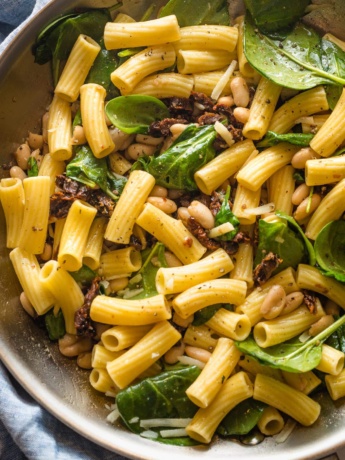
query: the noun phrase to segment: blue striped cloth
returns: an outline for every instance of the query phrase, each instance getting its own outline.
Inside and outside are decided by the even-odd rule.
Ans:
[[[0,361],[0,460],[125,460],[123,457],[102,448],[84,438],[64,425],[33,400],[26,392],[11,376]],[[0,54],[18,32],[25,21],[30,15],[34,14],[51,0],[0,0]]]

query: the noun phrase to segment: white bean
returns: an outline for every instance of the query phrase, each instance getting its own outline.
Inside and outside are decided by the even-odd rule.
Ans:
[[[313,194],[310,198],[308,197],[303,200],[299,205],[293,215],[296,221],[299,222],[308,217],[316,210],[319,205],[321,201],[321,196],[318,194]]]
[[[27,170],[28,166],[28,160],[31,154],[31,150],[28,144],[21,144],[17,149],[15,153],[14,152],[15,159],[19,167],[23,170]]]
[[[237,121],[244,124],[248,122],[250,111],[248,108],[242,107],[237,107],[233,110],[233,114]]]
[[[223,96],[218,99],[217,104],[217,105],[232,106],[234,105],[234,100],[232,96],[228,95],[229,96]]]
[[[77,356],[81,353],[86,352],[91,350],[93,345],[91,338],[83,337],[78,337],[74,335],[66,333],[58,342],[59,348],[61,354],[68,357],[73,357]]]
[[[328,327],[332,324],[334,323],[334,317],[331,315],[326,315],[322,317],[318,320],[318,321],[311,325],[311,326],[308,331],[310,336],[315,336],[317,335]]]
[[[178,362],[178,358],[183,355],[185,347],[185,345],[182,341],[181,344],[178,346],[173,347],[166,352],[164,356],[164,359],[167,364],[174,364]]]
[[[30,147],[34,149],[41,149],[43,146],[44,140],[42,135],[30,132],[29,133],[27,140]]]
[[[109,130],[110,137],[111,137],[115,145],[115,151],[123,150],[127,148],[134,138],[134,135],[127,134],[116,127],[110,127]]]
[[[176,267],[181,266],[183,265],[179,259],[172,253],[168,251],[165,251],[164,256],[165,254],[165,257],[168,267]]]
[[[176,137],[180,135],[188,126],[188,125],[180,123],[175,123],[170,127],[170,131],[172,135]]]
[[[185,224],[183,225],[187,225],[188,221],[188,220],[191,216],[188,210],[188,208],[184,207],[179,207],[177,211],[177,215],[179,220],[180,220]]]
[[[80,354],[79,354],[77,358],[77,364],[80,368],[87,369],[92,369],[92,353],[90,352],[85,352]]]
[[[85,132],[83,126],[77,125],[76,125],[73,130],[73,133],[71,141],[73,145],[82,145],[86,143],[87,141],[85,134]]]
[[[278,285],[273,285],[269,290],[260,308],[261,313],[265,319],[272,319],[278,316],[282,311],[284,307],[286,300],[286,295],[284,290],[282,286]]]
[[[286,300],[285,305],[282,311],[282,314],[286,314],[296,309],[302,304],[304,300],[304,296],[302,292],[298,291],[290,293],[286,296]]]
[[[205,229],[211,229],[213,228],[215,224],[214,217],[212,213],[208,207],[199,201],[197,200],[193,200],[190,205],[187,209],[190,215],[196,219]]]
[[[302,148],[302,149],[295,153],[291,161],[292,166],[297,169],[304,169],[307,161],[311,159],[321,158],[320,157],[320,155],[315,152],[312,148],[308,147],[304,148]]]
[[[147,197],[147,202],[151,204],[167,214],[171,214],[175,212],[177,210],[177,206],[175,202],[167,198],[152,196]]]
[[[10,176],[13,178],[19,178],[20,180],[24,180],[27,176],[25,172],[18,166],[13,166],[12,168],[11,166],[9,173],[10,171]]]
[[[20,295],[19,299],[21,304],[23,308],[30,316],[34,318],[36,315],[35,309],[33,307],[31,303],[24,292],[23,291]]]
[[[156,148],[155,146],[147,145],[139,143],[133,143],[128,147],[126,152],[129,158],[133,160],[136,160],[140,157],[145,156],[151,156],[155,154]]]
[[[236,77],[231,80],[230,85],[230,86],[232,93],[233,98],[236,106],[241,107],[247,107],[249,103],[250,98],[249,91],[247,84],[243,77]]]
[[[51,259],[52,255],[52,251],[53,249],[51,244],[45,243],[44,249],[42,253],[40,255],[41,260],[43,261],[47,261]]]
[[[308,186],[304,183],[303,183],[297,187],[294,192],[291,199],[292,203],[297,206],[302,203],[303,200],[309,196],[310,192],[310,187]]]
[[[194,319],[194,315],[190,315],[190,316],[186,318],[182,318],[175,312],[173,316],[173,322],[177,325],[181,327],[186,328],[192,323]]]
[[[152,136],[141,134],[137,134],[135,139],[137,143],[141,143],[147,145],[157,146],[161,144],[163,141],[164,140],[163,137],[161,137],[157,138]]]
[[[198,360],[205,363],[209,360],[212,355],[210,352],[204,349],[197,347],[190,346],[186,346],[185,349],[185,354],[190,357]]]
[[[150,196],[167,198],[168,194],[168,192],[167,188],[157,185],[155,185],[152,190],[150,194]]]

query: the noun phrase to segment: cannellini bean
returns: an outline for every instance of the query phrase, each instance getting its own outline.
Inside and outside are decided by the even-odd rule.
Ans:
[[[128,147],[133,140],[135,136],[133,135],[128,134],[122,131],[116,127],[110,127],[109,130],[110,137],[111,137],[115,145],[115,151],[124,150]]]
[[[285,305],[282,311],[282,314],[286,314],[296,309],[302,304],[304,300],[304,296],[302,292],[298,291],[290,293],[286,296],[286,300]]]
[[[47,261],[51,259],[52,257],[52,253],[53,249],[51,244],[45,243],[44,249],[42,253],[40,255],[41,260],[43,261]]]
[[[311,159],[321,158],[319,157],[321,156],[317,153],[311,148],[309,147],[305,147],[307,148],[302,148],[302,149],[295,153],[291,161],[292,166],[297,169],[304,169],[307,161]]]
[[[77,364],[80,368],[87,369],[92,369],[92,353],[90,352],[85,352],[80,354],[79,354],[77,358]]]
[[[178,358],[183,355],[185,347],[185,345],[182,341],[179,346],[177,346],[173,347],[166,352],[164,356],[164,359],[167,364],[174,364],[178,362]]]
[[[128,283],[129,281],[127,277],[123,277],[121,278],[117,278],[109,281],[109,289],[111,293],[117,292],[122,290],[126,288],[128,285]]]
[[[14,166],[10,168],[10,176],[13,178],[18,178],[21,180],[25,179],[27,176],[25,172],[18,166]]]
[[[186,346],[185,349],[185,354],[190,357],[198,360],[205,363],[209,360],[212,354],[208,351],[204,349],[197,347],[190,346]]]
[[[297,208],[293,216],[297,222],[301,221],[307,217],[308,217],[316,210],[319,205],[321,201],[321,196],[318,194],[313,194],[309,199],[309,197],[304,199]]]
[[[187,225],[188,220],[191,216],[188,210],[188,208],[184,207],[179,207],[177,211],[177,215],[178,219],[182,221],[185,224],[183,225]]]
[[[30,316],[34,318],[36,315],[35,309],[33,307],[31,303],[24,292],[23,291],[20,295],[19,299],[21,304],[23,308]]]
[[[76,125],[73,130],[73,133],[71,141],[73,145],[82,145],[86,143],[87,141],[84,130],[83,126],[77,125]]]
[[[229,96],[223,96],[218,99],[217,104],[217,105],[232,106],[234,105],[234,100],[232,96],[228,95]]]
[[[21,144],[14,153],[15,159],[19,167],[23,170],[27,170],[28,166],[28,160],[31,154],[31,150],[28,144]]]
[[[196,219],[205,229],[211,229],[213,228],[215,224],[214,217],[212,213],[208,207],[199,201],[197,200],[193,200],[190,205],[187,209],[190,215]]]
[[[250,98],[249,94],[249,90],[246,82],[243,77],[236,77],[231,80],[230,85],[230,86],[232,93],[233,98],[236,106],[241,107],[247,107],[249,103]]]
[[[248,122],[250,111],[248,108],[242,107],[237,107],[233,110],[233,114],[237,121],[244,124]]]
[[[180,198],[184,194],[183,190],[175,189],[169,189],[168,192],[168,197],[173,200]]]
[[[29,145],[32,149],[41,149],[43,146],[44,140],[42,135],[30,132],[29,133],[27,140]]]
[[[303,183],[296,188],[293,194],[291,199],[293,204],[297,206],[302,203],[303,200],[309,196],[310,192],[310,187]]]
[[[167,188],[157,185],[155,185],[152,190],[150,194],[150,196],[167,198],[168,194],[168,192]]]
[[[329,326],[334,323],[334,319],[332,315],[326,315],[322,317],[310,327],[308,332],[310,336],[315,336],[321,332]]]
[[[194,319],[194,315],[190,315],[190,316],[186,318],[182,318],[175,312],[173,316],[173,322],[177,325],[183,328],[187,328],[193,321]]]
[[[147,145],[140,143],[133,143],[128,147],[126,152],[129,158],[133,160],[137,160],[139,157],[146,156],[151,156],[155,154],[156,148],[155,146]]]
[[[135,139],[137,143],[140,143],[149,145],[156,146],[160,145],[163,141],[164,140],[163,137],[161,137],[157,138],[152,136],[141,134],[137,134]]]
[[[188,125],[180,123],[175,123],[170,127],[170,131],[172,135],[176,137],[180,135],[187,127]]]
[[[324,309],[327,315],[331,314],[332,315],[339,315],[340,313],[340,308],[338,304],[337,304],[333,301],[329,299],[328,298],[325,304]]]
[[[177,206],[175,202],[167,198],[152,196],[147,197],[147,202],[151,204],[167,214],[171,214],[175,212],[177,210]]]
[[[165,254],[165,257],[168,267],[176,267],[181,266],[183,265],[179,259],[172,253],[168,251],[165,251],[164,256]]]
[[[104,332],[112,327],[112,326],[105,324],[99,323],[95,323],[94,325],[96,332],[96,334],[94,338],[96,340],[101,340],[101,336],[103,333]]]
[[[77,356],[81,353],[86,352],[91,350],[93,345],[91,339],[86,337],[78,337],[74,335],[66,333],[58,342],[60,353],[65,356],[69,357],[73,357]]]
[[[278,316],[282,311],[284,307],[286,300],[286,295],[284,290],[282,286],[278,285],[273,285],[269,290],[260,308],[261,313],[265,319],[272,319]]]

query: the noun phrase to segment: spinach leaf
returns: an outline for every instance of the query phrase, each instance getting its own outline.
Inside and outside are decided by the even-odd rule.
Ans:
[[[229,204],[230,192],[230,186],[228,186],[221,206],[215,217],[215,227],[225,223],[230,222],[235,229],[216,239],[224,241],[229,241],[233,239],[236,235],[239,229],[240,223],[237,217],[233,213],[231,209]]]
[[[152,122],[169,117],[169,112],[164,103],[155,97],[143,95],[131,95],[127,96],[122,96],[114,98],[106,104],[106,113],[113,125],[128,134],[137,133],[147,133],[149,127]]]
[[[140,420],[160,418],[192,418],[198,409],[189,399],[185,393],[187,389],[197,378],[201,371],[197,366],[189,366],[164,372],[154,377],[146,379],[119,392],[116,398],[117,407],[123,421],[128,428],[135,433],[140,433],[145,430],[140,425]],[[157,439],[162,442],[162,437]],[[159,432],[160,428],[154,430]]]
[[[96,158],[88,146],[84,145],[77,149],[76,157],[66,166],[66,175],[71,178],[84,184],[91,188],[100,188],[114,200],[117,201],[124,187],[126,182],[126,178],[114,175],[108,171],[107,162],[106,158]]]
[[[213,143],[216,137],[216,132],[213,125],[197,126],[193,124],[188,126],[170,147],[168,150],[156,157],[142,157],[134,164],[132,169],[143,169],[155,177],[157,184],[172,189],[183,189],[187,191],[193,191],[198,189],[194,179],[195,172],[214,158],[215,154]]]
[[[30,157],[28,160],[28,169],[27,171],[28,177],[33,177],[38,176],[38,172],[39,172],[38,168],[38,164],[36,159],[34,157]]]
[[[76,282],[83,285],[87,285],[91,284],[92,280],[97,276],[97,273],[87,266],[86,265],[82,265],[82,267],[77,271],[73,272],[69,272]]]
[[[213,0],[212,2],[208,0],[199,0],[196,8],[195,0],[171,0],[160,10],[159,17],[167,16],[172,14],[176,15],[180,27],[204,24],[210,24],[229,25],[230,21],[227,2],[226,0]]]
[[[65,329],[65,323],[63,314],[61,308],[55,316],[53,309],[46,313],[44,318],[45,320],[45,325],[49,335],[49,339],[53,341],[57,340],[64,336],[66,332]]]
[[[339,85],[325,85],[325,89],[328,103],[331,110],[335,110],[334,109],[342,93],[343,87]]]
[[[305,342],[300,342],[298,337],[283,343],[263,349],[258,346],[252,335],[241,342],[236,341],[235,343],[238,349],[244,353],[253,357],[263,364],[290,372],[306,372],[316,367],[319,363],[321,359],[322,347],[323,342],[340,327],[345,324],[345,315],[317,335]]]
[[[107,94],[106,98],[109,99],[119,96],[120,92],[114,85],[111,80],[110,76],[113,71],[119,66],[119,60],[116,51],[112,50],[108,50],[104,48],[104,43],[102,39],[101,46],[102,48],[95,60],[86,79],[85,83],[93,83],[98,84],[102,86],[106,89]]]
[[[281,211],[277,210],[275,214],[282,219],[285,219],[295,231],[299,234],[303,241],[308,254],[309,260],[309,264],[313,266],[315,265],[316,261],[315,253],[314,248],[310,241],[309,240],[305,235],[305,234],[294,218]]]
[[[137,280],[139,275],[140,280],[134,282],[130,280],[128,285],[129,289],[143,289],[143,291],[135,296],[131,297],[131,299],[139,299],[151,297],[157,294],[156,285],[156,276],[157,272],[160,267],[167,267],[167,264],[164,253],[165,253],[165,246],[161,243],[156,243],[154,247],[142,251],[142,256],[143,264],[140,270],[133,275],[132,279]],[[158,262],[157,266],[152,263],[152,259],[157,255]]]
[[[319,37],[314,31],[301,24],[297,24],[293,31],[282,41],[274,40],[259,32],[251,18],[246,16],[245,27],[244,48],[245,54],[249,62],[259,73],[280,85],[300,90],[308,89],[321,84],[340,85],[345,85],[345,52],[335,45],[328,41]]]
[[[284,223],[280,222],[269,223],[260,218],[259,223],[259,242],[255,259],[255,265],[258,265],[267,254],[271,252],[279,256],[282,260],[282,262],[274,273],[276,273],[288,267],[295,267],[305,259],[305,253],[304,244],[297,234]]]
[[[270,131],[268,131],[264,138],[257,144],[257,147],[266,148],[277,144],[281,142],[288,142],[294,145],[302,146],[303,147],[307,147],[314,136],[313,134],[305,133],[296,133],[280,134]]]
[[[288,31],[304,13],[304,11],[310,0],[295,1],[287,0],[244,0],[247,8],[254,20],[256,27],[262,32],[266,34],[277,33],[281,34]]]
[[[56,20],[45,28],[39,35],[34,46],[33,51],[36,63],[43,64],[52,59],[54,84],[56,85],[58,79],[60,67],[60,62],[67,59],[73,47],[75,42],[80,34],[84,34],[89,36],[98,42],[103,38],[105,24],[112,19],[108,9],[94,9],[80,14],[76,13],[68,14]]]
[[[263,411],[267,405],[259,401],[250,398],[243,401],[228,413],[217,428],[217,433],[223,436],[246,435],[255,427],[261,416]]]
[[[321,230],[316,239],[314,245],[317,262],[321,268],[325,276],[332,277],[342,282],[345,282],[345,221],[340,220],[338,221],[333,221],[328,224]]]
[[[327,344],[332,347],[344,353],[345,353],[345,325],[341,325],[333,334],[332,333],[326,341]]]

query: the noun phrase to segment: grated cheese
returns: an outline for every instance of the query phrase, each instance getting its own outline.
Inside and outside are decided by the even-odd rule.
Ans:
[[[233,60],[225,72],[219,80],[216,85],[211,94],[211,98],[214,100],[218,100],[219,97],[224,89],[237,66],[237,61]]]

